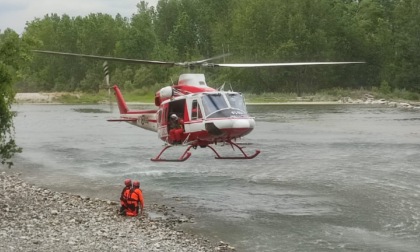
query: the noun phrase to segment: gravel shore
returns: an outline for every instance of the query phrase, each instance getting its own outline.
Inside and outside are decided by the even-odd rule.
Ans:
[[[144,252],[153,251],[192,251],[196,252],[203,251],[234,251],[235,249],[227,244],[222,242],[215,243],[203,237],[187,233],[176,229],[180,224],[194,221],[190,218],[166,215],[172,209],[154,204],[150,206],[146,205],[148,211],[165,213],[166,218],[132,217],[118,216],[119,203],[76,195],[51,191],[25,183],[18,175],[1,172],[0,179],[0,251],[120,251],[140,251]]]

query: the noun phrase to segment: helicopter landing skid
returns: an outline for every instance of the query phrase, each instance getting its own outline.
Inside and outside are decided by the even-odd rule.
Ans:
[[[188,151],[192,148],[196,149],[197,145],[193,144],[189,145],[182,155],[177,159],[162,159],[161,156],[166,150],[174,146],[170,145],[165,146],[162,150],[156,157],[151,159],[151,161],[155,161],[176,162],[182,162],[188,159],[191,155],[192,154]],[[235,147],[240,150],[243,155],[244,156],[236,156],[228,157],[230,156],[225,157],[221,156],[220,155],[212,146],[208,145],[202,147],[209,147],[216,155],[215,159],[252,159],[259,155],[260,151],[261,150],[256,150],[254,154],[252,155],[248,155],[243,151],[243,147],[242,147],[237,144],[232,142],[228,142],[232,147],[232,149],[236,149],[233,147]]]
[[[259,155],[260,151],[261,150],[256,150],[254,154],[252,155],[248,155],[243,151],[243,147],[241,147],[237,144],[230,141],[231,142],[227,142],[232,146],[232,149],[236,149],[234,147],[238,148],[241,152],[243,155],[243,156],[225,157],[220,156],[218,153],[212,146],[208,145],[207,147],[209,147],[216,155],[215,159],[252,159]]]
[[[191,155],[191,154],[189,151],[190,148],[194,146],[192,146],[190,145],[178,159],[163,159],[159,157],[165,152],[165,151],[171,147],[173,146],[171,145],[167,145],[155,158],[151,158],[151,161],[157,161],[174,162],[182,162],[188,159]]]

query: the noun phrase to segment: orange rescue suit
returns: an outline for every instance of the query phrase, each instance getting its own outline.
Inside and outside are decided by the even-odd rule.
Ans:
[[[130,195],[128,202],[128,206],[126,214],[128,216],[136,216],[138,215],[139,207],[140,205],[141,211],[142,212],[143,212],[144,206],[144,200],[142,192],[139,188],[134,188],[136,189],[132,189],[129,191]]]
[[[127,202],[129,198],[130,192],[129,194],[130,190],[130,187],[125,186],[121,193],[120,200],[120,202],[122,207],[127,208]]]
[[[170,128],[169,135],[170,139],[174,142],[180,143],[182,140],[182,135],[184,130],[183,125],[184,123],[182,119],[179,119],[175,120],[171,119],[170,122]]]

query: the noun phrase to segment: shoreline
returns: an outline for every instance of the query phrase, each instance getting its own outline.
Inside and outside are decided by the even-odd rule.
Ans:
[[[337,101],[307,101],[303,100],[282,102],[247,102],[247,105],[386,105],[390,107],[413,108],[420,108],[420,102],[408,101],[399,102],[393,101],[388,101],[384,99],[376,99],[372,96],[367,95],[362,99],[358,99],[354,100],[349,97],[343,97]],[[16,93],[15,99],[15,103],[18,104],[66,104],[64,103],[55,102],[55,99],[67,93]],[[154,105],[153,101],[149,103],[141,102],[125,102],[129,105]],[[115,105],[117,104],[114,102],[112,103]]]
[[[118,215],[119,202],[52,190],[30,184],[21,178],[21,174],[8,170],[0,169],[0,242],[7,251],[128,251],[133,249],[139,251],[236,251],[226,243],[213,241],[209,238],[185,232],[181,228],[182,224],[189,223],[194,223],[193,217],[180,216],[174,215],[175,210],[171,207],[154,203],[148,205],[146,201],[146,215],[141,217],[127,217]]]

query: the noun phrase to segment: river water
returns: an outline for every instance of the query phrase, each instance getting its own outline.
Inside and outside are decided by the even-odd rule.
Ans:
[[[227,242],[241,251],[420,251],[420,109],[413,110],[363,105],[318,105],[248,106],[249,113],[256,118],[257,127],[250,135],[240,141],[247,144],[246,151],[250,153],[259,148],[262,154],[252,160],[215,160],[210,149],[193,149],[191,159],[182,163],[151,162],[150,158],[156,156],[163,146],[156,134],[124,123],[106,122],[109,118],[118,117],[118,113],[103,113],[110,109],[104,105],[16,105],[13,109],[19,113],[15,120],[17,142],[24,150],[15,157],[15,167],[33,183],[55,189],[117,200],[124,178],[140,179],[147,204],[158,202],[175,206],[176,211],[195,217],[196,223],[185,225],[185,229]],[[217,146],[221,153],[232,152],[229,146]],[[181,155],[182,149],[172,148],[169,154]],[[145,105],[136,108],[151,108]]]

